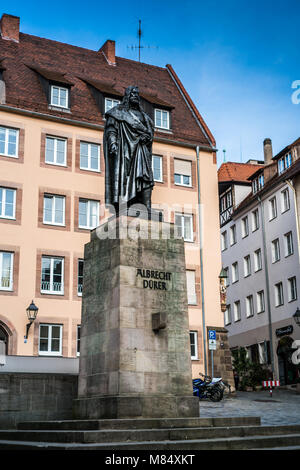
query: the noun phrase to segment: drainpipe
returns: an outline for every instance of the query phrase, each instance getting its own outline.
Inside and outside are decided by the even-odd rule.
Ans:
[[[300,238],[299,219],[299,214],[298,210],[297,201],[296,191],[294,187],[293,182],[290,180],[286,180],[286,182],[292,190],[293,191],[294,201],[295,212],[296,222],[297,235],[298,247],[298,251],[299,265],[300,263]]]
[[[206,331],[205,310],[204,287],[204,281],[203,258],[203,245],[202,228],[201,205],[200,177],[199,154],[199,146],[196,147],[197,165],[197,181],[198,203],[198,217],[199,233],[200,255],[200,275],[201,293],[202,315],[203,339],[204,361],[205,375],[207,375],[207,361],[206,338]]]
[[[266,288],[267,298],[268,320],[269,333],[270,343],[270,348],[271,362],[273,377],[275,381],[274,353],[273,348],[272,324],[271,312],[270,289],[269,282],[268,263],[267,254],[266,239],[265,228],[264,207],[260,196],[258,196],[258,200],[260,205],[261,212],[262,230],[263,244],[264,258],[265,276]]]

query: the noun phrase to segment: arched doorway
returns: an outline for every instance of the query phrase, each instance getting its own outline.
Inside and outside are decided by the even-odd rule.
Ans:
[[[279,376],[281,385],[286,385],[290,384],[295,383],[297,376],[297,367],[292,362],[292,355],[295,350],[291,348],[294,341],[290,336],[284,336],[279,340],[277,350],[279,370]]]
[[[7,356],[8,352],[8,342],[9,338],[7,333],[4,328],[0,325],[0,341],[3,341],[5,344],[5,353]]]

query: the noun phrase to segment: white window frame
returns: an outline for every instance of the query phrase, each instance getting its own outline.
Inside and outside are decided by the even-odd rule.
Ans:
[[[269,221],[274,220],[277,216],[277,203],[276,196],[272,197],[274,198],[269,199]]]
[[[254,251],[254,271],[257,272],[261,270],[262,270],[262,252],[260,248]]]
[[[225,326],[230,325],[232,321],[231,314],[231,305],[227,305],[226,308],[225,312],[224,313],[224,324]]]
[[[238,262],[235,262],[233,263],[232,264],[231,270],[232,274],[232,284],[233,284],[239,281],[239,275]]]
[[[259,360],[260,364],[267,364],[267,360],[265,348],[265,343],[263,342],[259,343],[258,344]]]
[[[181,232],[182,235],[181,235],[185,242],[193,242],[194,240],[193,221],[193,215],[191,214],[187,214],[175,213],[175,220],[176,222],[176,217],[180,217],[181,219],[181,224],[180,228]],[[189,220],[190,227],[191,239],[185,238],[184,236],[185,230],[185,221],[188,220]]]
[[[190,331],[190,337],[191,355],[191,360],[197,360],[199,359],[198,354],[198,332],[196,331]],[[195,350],[195,354],[192,354],[192,346],[193,346]],[[193,341],[192,343],[191,337],[193,337]]]
[[[174,184],[178,186],[191,187],[192,187],[192,179],[191,175],[187,175],[176,173],[174,173]],[[175,181],[175,177],[176,175],[180,177],[180,181],[178,182]],[[189,182],[188,184],[184,183],[184,178],[189,178]]]
[[[251,275],[251,259],[250,254],[244,257],[244,277],[247,277]]]
[[[43,224],[47,225],[64,226],[65,226],[65,196],[49,194],[44,194],[43,203]],[[58,222],[55,222],[56,207],[57,199],[62,199],[63,201],[63,221],[62,223]],[[45,198],[52,199],[51,216],[51,221],[46,221],[45,218]]]
[[[4,153],[1,153],[0,155],[2,156],[14,158],[18,158],[19,150],[19,129],[17,129],[9,127],[4,126],[0,126],[0,129],[4,129],[5,131],[5,146]],[[8,152],[8,148],[9,138],[8,140],[9,131],[15,131],[16,133],[16,153],[14,154],[9,154]]]
[[[279,237],[271,242],[272,262],[273,264],[280,261],[280,246]]]
[[[225,273],[226,271],[227,277],[225,277],[225,285],[227,288],[230,284],[229,273],[229,269],[230,268],[226,267],[224,269]]]
[[[0,251],[0,290],[3,291],[13,291],[13,278],[14,260],[14,253],[12,252]],[[4,286],[2,285],[3,271],[3,255],[5,254],[9,254],[10,256],[10,271],[9,286]]]
[[[163,157],[158,155],[153,155],[152,158],[152,169],[153,173],[154,181],[159,182],[163,182]],[[159,159],[160,167],[159,171],[160,173],[160,178],[158,179],[154,177],[154,159]]]
[[[225,231],[221,233],[221,251],[225,251],[226,250],[228,246],[227,245],[227,231]]]
[[[16,189],[4,187],[3,188],[1,185],[0,190],[2,190],[2,198],[1,205],[2,209],[0,213],[0,218],[4,219],[15,220],[16,218]],[[7,194],[7,191],[12,191],[14,196],[13,199],[13,216],[9,216],[5,215],[5,210]]]
[[[114,99],[115,98],[105,97],[105,113],[111,109],[119,104],[120,104],[120,100]],[[107,106],[108,101],[112,101],[113,105],[110,107]]]
[[[57,295],[64,295],[64,258],[62,257],[57,257],[59,256],[54,257],[45,255],[42,255],[41,266],[41,286],[40,290],[42,294]],[[62,290],[55,290],[53,289],[54,263],[55,260],[59,260],[62,262],[61,289]],[[49,282],[50,288],[49,290],[45,289],[42,288],[43,262],[44,257],[45,258],[50,259],[50,280]]]
[[[294,252],[293,237],[292,230],[284,235],[285,245],[285,257],[291,256]],[[291,251],[289,251],[289,250],[289,245],[291,249]]]
[[[249,318],[254,316],[254,308],[253,295],[248,295],[245,300],[246,306],[246,317]]]
[[[235,224],[230,227],[230,245],[232,246],[237,243],[236,229],[236,225]]]
[[[196,272],[193,270],[189,270],[189,268],[186,272],[187,280],[188,278],[188,272],[192,272],[194,274],[193,277],[193,285],[191,286],[186,286],[188,287],[192,287],[193,293],[191,293],[189,294],[190,289],[189,288],[187,289],[188,305],[197,305],[197,301],[196,286]]]
[[[265,303],[264,290],[257,292],[256,296],[257,310],[257,314],[263,313],[265,310]]]
[[[84,141],[80,141],[80,168],[81,170],[97,172],[99,173],[100,171],[100,144],[98,144],[91,142]],[[88,160],[88,166],[86,167],[82,166],[81,161],[81,144],[86,144],[88,147],[88,156],[87,154]],[[92,145],[97,147],[98,154],[97,157],[98,161],[98,165],[96,169],[92,168],[91,165],[91,149]]]
[[[242,234],[242,238],[246,238],[249,234],[249,227],[248,216],[244,216],[246,217],[242,218],[241,223]]]
[[[284,300],[283,287],[283,283],[281,282],[277,282],[274,287],[275,291],[275,307],[279,307],[284,305]]]
[[[259,213],[258,209],[255,209],[252,213],[252,232],[253,232],[259,229],[260,225],[259,217]]]
[[[281,213],[283,213],[287,212],[290,208],[290,203],[289,192],[288,187],[281,192]]]
[[[67,159],[67,139],[64,138],[47,135],[45,140],[45,163],[49,165],[52,165],[66,167],[67,165],[66,161]],[[60,164],[57,160],[57,145],[58,141],[64,142],[64,162]],[[47,143],[50,139],[54,141],[53,160],[53,162],[47,160]]]
[[[78,212],[80,207],[80,202],[82,202],[86,203],[87,207],[87,221],[88,225],[80,225],[80,218],[78,213],[78,227],[82,229],[92,230],[96,228],[98,226],[99,222],[99,215],[100,207],[99,201],[88,199],[80,198],[79,201]],[[97,223],[95,227],[88,224],[91,218],[91,203],[95,203],[97,208],[96,219],[97,217]]]
[[[287,282],[288,282],[288,302],[292,302],[297,300],[297,281],[296,276],[292,276],[294,277],[289,278]],[[295,295],[293,296],[292,294],[294,293]]]
[[[240,321],[241,319],[241,304],[239,300],[238,300],[234,302],[234,309],[233,307],[234,313],[234,322]]]
[[[160,129],[169,130],[170,130],[170,112],[166,110],[158,108],[155,108],[154,111],[155,123],[155,127]],[[162,114],[163,112],[167,113],[167,126],[162,126],[164,125],[159,126],[157,123],[157,119],[156,115],[158,111],[159,112],[161,113],[161,124],[163,123]]]
[[[77,268],[77,295],[81,297],[82,295],[82,284],[79,283],[79,264],[80,262],[84,263],[84,259],[78,259]],[[79,287],[79,286],[81,285],[81,291]]]
[[[39,355],[42,356],[62,356],[62,335],[63,325],[57,324],[53,324],[41,323],[39,326]],[[52,328],[57,326],[60,330],[59,345],[59,351],[53,351],[51,350],[52,336]],[[48,347],[47,351],[41,351],[40,349],[41,329],[44,325],[48,327]]]
[[[69,95],[70,91],[69,88],[64,87],[56,85],[51,84],[50,101],[50,105],[56,107],[57,107],[65,109],[69,109],[69,103],[70,99]],[[61,100],[60,97],[61,93],[61,89],[62,90],[66,91],[66,106],[59,104],[55,103],[53,103],[53,92],[54,88],[57,88],[59,92],[58,93],[58,101],[60,104]]]

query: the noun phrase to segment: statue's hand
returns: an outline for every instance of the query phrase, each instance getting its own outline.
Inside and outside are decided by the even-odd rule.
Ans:
[[[149,135],[147,134],[143,134],[140,139],[140,142],[143,144],[147,144],[149,143],[151,139]]]

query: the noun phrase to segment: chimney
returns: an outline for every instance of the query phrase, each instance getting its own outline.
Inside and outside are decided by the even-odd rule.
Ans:
[[[272,146],[272,142],[270,138],[266,138],[263,143],[264,149],[264,161],[265,165],[269,164],[272,162],[273,154]]]
[[[15,42],[19,42],[19,30],[20,18],[18,17],[6,14],[3,14],[1,19],[0,21],[0,25],[1,35],[2,39],[11,40]]]
[[[111,40],[107,40],[99,50],[99,52],[102,52],[106,59],[109,65],[116,65],[115,58],[115,41]]]

